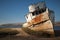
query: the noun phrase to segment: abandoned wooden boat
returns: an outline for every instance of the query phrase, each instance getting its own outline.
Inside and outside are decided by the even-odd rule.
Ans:
[[[23,24],[23,27],[27,28],[26,27],[32,30],[37,31],[43,31],[48,33],[54,35],[54,29],[53,31],[54,21],[54,12],[48,8],[46,6],[45,2],[38,2],[40,3],[30,5],[29,8],[29,13],[25,16],[26,20],[26,23]]]

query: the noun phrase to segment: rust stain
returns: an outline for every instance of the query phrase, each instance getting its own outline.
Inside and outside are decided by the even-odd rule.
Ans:
[[[43,15],[41,14],[38,15],[31,21],[33,25],[34,24],[41,22],[42,20]]]
[[[42,21],[43,14],[42,16],[42,14],[38,14],[40,15],[37,15],[34,19],[29,22],[28,23],[29,26],[33,25],[31,24],[36,24]]]

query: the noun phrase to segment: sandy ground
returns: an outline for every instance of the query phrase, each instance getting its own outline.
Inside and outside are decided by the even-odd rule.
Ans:
[[[13,35],[6,35],[2,37],[0,37],[0,40],[60,40],[60,37],[48,38],[42,38],[30,35],[25,32],[20,28],[11,28],[12,30],[16,30],[20,33]],[[0,34],[0,36],[1,36],[1,35]]]

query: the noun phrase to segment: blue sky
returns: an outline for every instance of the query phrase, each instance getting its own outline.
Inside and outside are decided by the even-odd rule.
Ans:
[[[0,0],[0,24],[4,24],[7,23],[5,24],[10,23],[16,23],[25,22],[26,21],[24,17],[24,15],[28,13],[28,6],[31,4],[38,3],[36,2],[42,1],[44,0]],[[60,15],[60,0],[45,0],[47,7],[53,10],[54,10],[55,14],[55,21],[60,21],[60,17],[59,19]]]

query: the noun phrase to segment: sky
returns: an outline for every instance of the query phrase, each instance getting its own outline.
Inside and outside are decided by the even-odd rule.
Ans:
[[[45,1],[43,0],[0,0],[0,24],[15,23],[25,22],[26,21],[24,15],[28,13],[29,12],[28,7],[29,5],[34,4],[40,1]],[[59,19],[60,15],[60,0],[45,0],[47,7],[55,12],[55,21],[60,21],[60,17]]]

